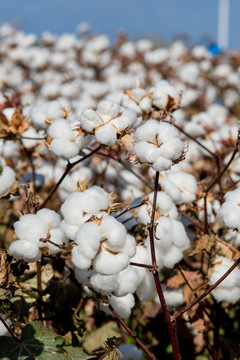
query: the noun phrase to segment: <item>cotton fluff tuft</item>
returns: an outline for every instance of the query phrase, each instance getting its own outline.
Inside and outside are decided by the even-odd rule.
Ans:
[[[2,161],[0,157],[0,197],[6,195],[13,185],[15,181],[15,172],[8,166],[4,166],[3,162]]]
[[[138,128],[135,133],[136,144],[134,148],[134,152],[141,163],[147,163],[152,166],[153,170],[159,171],[168,170],[176,162],[180,161],[184,154],[185,145],[183,141],[179,138],[178,132],[174,126],[164,122],[160,123],[156,120],[150,119]]]
[[[226,193],[224,197],[225,201],[220,208],[217,213],[217,216],[220,222],[224,224],[226,226],[233,229],[236,228],[240,231],[240,188],[237,188],[237,189]]]
[[[132,294],[128,294],[126,295],[121,297],[111,296],[109,303],[111,304],[113,308],[122,319],[127,319],[130,317],[132,308],[134,307],[135,303],[134,297]],[[100,309],[106,312],[107,313],[112,315],[112,313],[108,308],[108,307],[102,304],[101,303]]]
[[[222,281],[211,293],[218,302],[225,301],[235,304],[240,298],[240,267],[236,267],[227,277],[227,278]],[[213,263],[213,267],[210,270],[210,274],[209,280],[212,285],[221,278],[220,277],[224,275],[234,263],[233,261],[227,258],[223,257],[217,257]]]
[[[35,262],[40,260],[42,254],[38,246],[26,240],[19,240],[15,241],[10,245],[9,250],[12,254],[15,259],[19,260],[23,260],[26,262]]]
[[[174,87],[168,82],[164,80],[162,80],[159,82],[153,87],[148,90],[152,93],[153,99],[153,105],[160,109],[167,110],[173,106],[177,106],[179,102],[179,97],[178,93]]]
[[[160,179],[160,184],[162,188],[171,198],[175,204],[179,205],[185,203],[189,204],[195,200],[196,196],[195,194],[197,190],[197,185],[196,180],[193,175],[185,173],[181,171],[170,171],[163,175]]]
[[[117,135],[121,135],[123,132],[131,129],[137,121],[137,114],[132,110],[126,109],[122,107],[117,103],[109,100],[103,100],[99,102],[96,111],[89,109],[83,110],[80,117],[80,122],[81,128],[87,132],[95,135],[96,139],[100,144],[107,145],[114,145],[117,140]]]
[[[10,334],[5,326],[1,321],[0,323],[0,336],[10,336]],[[0,313],[1,318],[3,318],[3,319],[7,324],[10,327],[12,323],[10,319],[7,319],[5,314]]]

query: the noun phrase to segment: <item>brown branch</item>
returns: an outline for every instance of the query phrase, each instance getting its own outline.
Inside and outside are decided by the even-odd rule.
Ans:
[[[148,358],[152,360],[156,360],[155,358],[149,351],[146,347],[138,338],[124,322],[119,316],[111,305],[110,303],[108,306],[113,315],[115,316],[117,320],[122,326],[129,334],[134,340],[141,348],[145,353],[148,357]]]
[[[216,288],[239,264],[240,262],[240,256],[235,262],[229,269],[218,281],[202,294],[195,300],[190,304],[185,307],[178,312],[173,315],[172,318],[174,320],[190,309],[204,298]]]

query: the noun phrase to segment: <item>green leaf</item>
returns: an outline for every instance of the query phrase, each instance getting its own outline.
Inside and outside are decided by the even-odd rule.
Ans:
[[[23,360],[57,360],[61,359],[66,360],[78,360],[76,359],[84,360],[92,358],[83,352],[80,348],[71,346],[71,344],[66,342],[64,338],[56,334],[51,330],[43,326],[43,325],[39,320],[28,324],[22,331],[22,335],[20,340],[16,338],[4,336],[0,337],[0,359],[19,360],[20,358]]]

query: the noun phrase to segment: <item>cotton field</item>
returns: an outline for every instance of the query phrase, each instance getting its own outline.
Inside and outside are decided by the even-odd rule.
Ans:
[[[28,346],[11,355],[4,342],[9,335],[11,348],[30,329],[49,332],[47,336],[62,340],[61,345],[53,347],[52,354],[70,356],[74,350],[77,357],[102,359],[110,355],[120,359],[181,359],[226,359],[229,349],[238,344],[240,324],[238,320],[240,293],[240,243],[239,130],[240,102],[240,52],[236,50],[213,55],[204,45],[186,47],[180,40],[164,46],[149,38],[129,39],[121,32],[112,44],[105,34],[91,34],[86,26],[79,26],[77,33],[56,35],[45,31],[40,37],[17,30],[7,23],[0,26],[0,241],[0,355],[7,358],[32,355]],[[105,341],[90,344],[89,338],[100,329]],[[44,356],[50,356],[43,340]],[[105,326],[110,326],[112,330],[105,333]]]

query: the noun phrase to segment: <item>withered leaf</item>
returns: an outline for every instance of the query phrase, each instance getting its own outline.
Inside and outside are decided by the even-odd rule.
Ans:
[[[197,244],[195,248],[189,255],[189,256],[193,256],[203,251],[207,248],[207,246],[209,239],[209,235],[206,234],[202,236],[197,242]]]
[[[25,131],[29,128],[29,124],[27,118],[23,115],[21,110],[18,108],[16,108],[12,116],[10,123],[9,130],[10,132],[15,134],[24,132]]]
[[[0,253],[0,287],[4,289],[15,290],[19,288],[20,287],[16,280],[15,276],[13,274],[11,267],[10,261],[6,250],[1,250]]]

